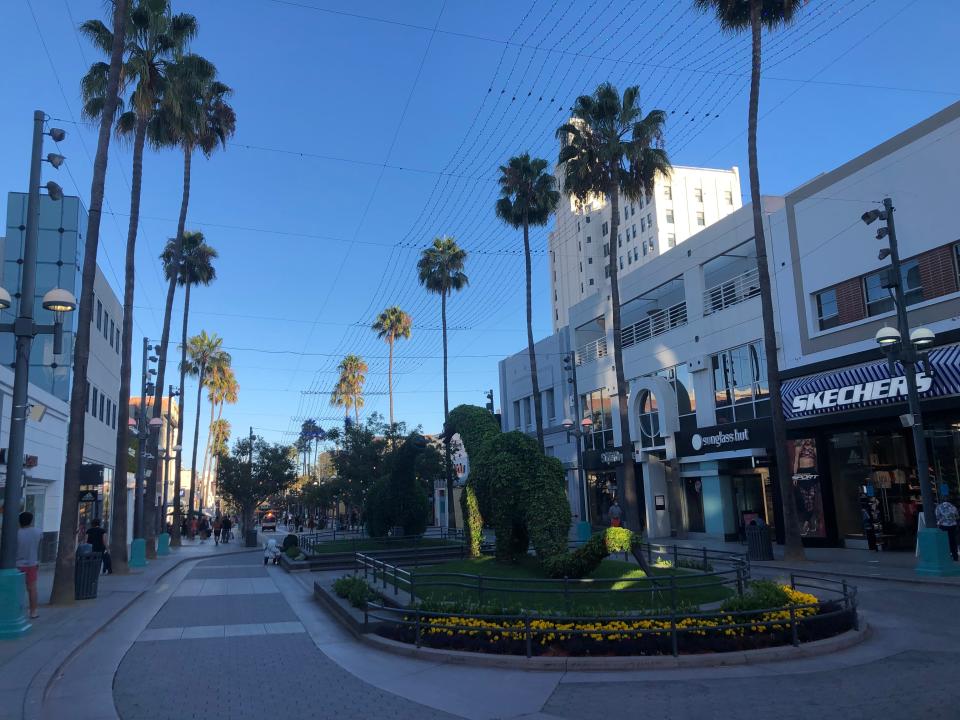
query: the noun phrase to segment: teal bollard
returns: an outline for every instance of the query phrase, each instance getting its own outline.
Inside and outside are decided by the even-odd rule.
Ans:
[[[590,523],[586,521],[579,521],[576,526],[576,532],[577,540],[582,543],[590,539],[592,532],[592,528]]]
[[[146,544],[144,538],[138,538],[131,541],[130,551],[130,555],[128,563],[129,567],[141,568],[147,566],[146,553]]]
[[[167,533],[162,533],[157,536],[157,556],[165,556],[170,554],[170,535]]]
[[[954,562],[949,553],[948,538],[946,533],[937,528],[921,528],[918,533],[917,543],[918,559],[916,567],[916,573],[922,575],[943,577],[960,575],[960,564]]]
[[[15,569],[0,570],[0,639],[14,639],[22,637],[28,633],[31,627],[27,617],[26,588],[23,574]]]

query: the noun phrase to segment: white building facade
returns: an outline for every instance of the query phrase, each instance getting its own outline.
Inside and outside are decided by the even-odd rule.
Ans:
[[[573,306],[608,286],[609,254],[613,244],[618,258],[620,277],[625,276],[686,240],[691,236],[741,207],[739,173],[736,167],[729,170],[676,166],[669,178],[658,177],[649,200],[645,197],[633,202],[622,195],[619,201],[621,215],[617,241],[610,243],[610,205],[603,196],[583,203],[564,195],[555,215],[555,223],[549,237],[553,330],[569,325],[569,312]],[[557,172],[558,186],[563,187],[562,173]]]

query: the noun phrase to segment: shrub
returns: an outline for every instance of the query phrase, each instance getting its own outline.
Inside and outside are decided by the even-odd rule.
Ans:
[[[548,559],[543,563],[548,575],[554,578],[582,578],[597,568],[608,555],[628,551],[635,542],[639,542],[639,537],[626,528],[611,527],[590,537],[586,543],[573,552],[558,554]]]
[[[390,483],[388,479],[382,478],[374,483],[367,495],[364,510],[367,532],[372,537],[386,537],[393,526],[394,518],[394,513],[392,504]]]
[[[751,582],[742,596],[732,597],[725,601],[721,606],[724,611],[733,612],[740,612],[785,607],[791,603],[791,598],[788,592],[789,588],[770,580],[756,580]]]
[[[289,559],[294,560],[298,559],[301,554],[299,547],[294,545],[288,547],[283,551]]]
[[[340,597],[348,600],[352,606],[359,608],[363,608],[366,602],[376,597],[375,593],[371,589],[365,580],[358,576],[352,576],[348,575],[340,578],[334,582],[333,587],[334,592]]]
[[[281,550],[285,552],[291,547],[298,548],[298,539],[297,535],[293,534],[287,534],[284,538],[281,545]]]

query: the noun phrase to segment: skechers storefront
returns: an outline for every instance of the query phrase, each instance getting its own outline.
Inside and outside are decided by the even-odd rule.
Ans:
[[[805,544],[866,548],[875,542],[883,550],[913,550],[922,507],[911,428],[902,424],[901,416],[907,413],[906,383],[899,365],[892,370],[885,359],[831,367],[825,363],[783,375],[782,402],[788,429],[790,463],[794,474],[794,494]],[[929,352],[931,374],[917,373],[935,501],[960,491],[960,343],[938,347]],[[862,355],[876,358],[876,351]]]

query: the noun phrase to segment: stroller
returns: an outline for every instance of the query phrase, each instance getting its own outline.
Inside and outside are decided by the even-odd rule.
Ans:
[[[267,565],[272,559],[273,565],[278,565],[280,561],[280,556],[281,552],[277,544],[276,540],[271,538],[266,544],[264,548],[264,565]]]

